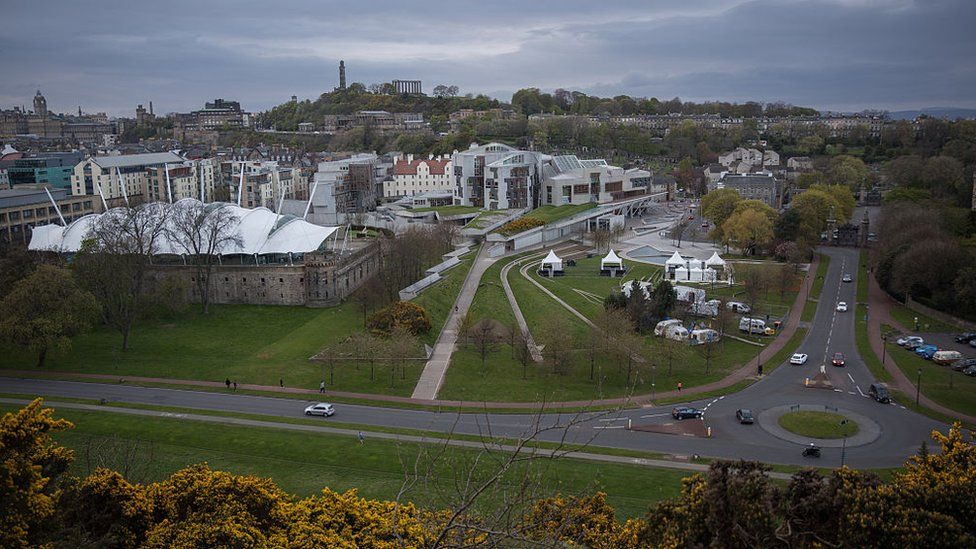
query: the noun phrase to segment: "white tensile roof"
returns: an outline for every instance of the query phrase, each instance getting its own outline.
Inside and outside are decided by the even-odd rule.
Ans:
[[[684,265],[686,262],[676,250],[673,255],[666,261],[666,265]]]
[[[335,233],[337,227],[315,225],[295,216],[275,214],[264,207],[249,209],[226,203],[215,203],[207,205],[211,213],[220,208],[227,208],[238,220],[237,230],[241,239],[241,245],[232,244],[219,251],[220,255],[249,255],[307,253],[320,249],[327,239]],[[32,250],[70,253],[77,252],[101,216],[117,214],[122,209],[113,209],[101,214],[90,214],[73,221],[66,227],[52,224],[35,227],[28,249]],[[179,244],[161,237],[156,254],[161,255],[181,255],[186,252]],[[200,204],[196,199],[188,198],[173,204],[158,203],[166,215],[171,209],[182,205]]]
[[[561,259],[555,254],[553,250],[550,249],[548,255],[542,260],[541,265],[551,264],[555,265],[556,264],[561,264]]]
[[[608,254],[602,260],[601,264],[623,264],[620,258],[611,248]]]
[[[717,252],[713,252],[712,256],[705,262],[707,266],[724,266],[726,263],[718,254]]]

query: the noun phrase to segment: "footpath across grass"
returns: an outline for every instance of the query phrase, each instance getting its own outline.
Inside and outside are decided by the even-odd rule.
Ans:
[[[65,409],[56,413],[56,417],[65,417],[75,423],[75,428],[55,436],[59,442],[75,450],[74,472],[83,476],[99,465],[115,469],[128,468],[130,480],[143,483],[159,480],[188,465],[206,461],[214,469],[271,478],[286,491],[301,496],[316,493],[326,486],[339,491],[356,488],[364,498],[393,499],[418,458],[422,464],[431,463],[428,456],[442,447],[436,444],[409,443],[367,438],[363,445],[353,436],[296,432],[262,428],[210,424],[176,419],[133,417],[119,414]],[[523,478],[518,473],[536,475],[552,494],[556,492],[586,494],[603,490],[621,517],[642,516],[650,503],[679,494],[681,480],[689,472],[621,464],[595,463],[579,460],[539,460],[527,471],[518,471],[505,477],[504,483],[513,485]],[[445,505],[440,496],[450,491],[457,476],[472,467],[485,473],[493,460],[482,460],[483,465],[473,465],[477,451],[448,446],[442,460],[434,464],[429,482],[420,481],[404,498],[431,509]],[[14,411],[17,407],[0,404],[0,412]]]
[[[472,267],[478,252],[478,248],[460,257],[461,263],[445,273],[444,278],[432,286],[424,290],[412,302],[426,309],[431,321],[431,329],[423,339],[425,343],[432,345],[436,340],[459,294],[468,273]]]

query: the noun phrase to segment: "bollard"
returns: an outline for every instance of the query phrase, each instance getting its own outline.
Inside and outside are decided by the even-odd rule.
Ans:
[[[707,437],[710,438],[711,438],[712,434],[712,430],[710,426],[708,427],[707,428]]]
[[[631,430],[632,423],[632,419],[630,418],[628,418],[628,422],[627,427],[628,430]]]

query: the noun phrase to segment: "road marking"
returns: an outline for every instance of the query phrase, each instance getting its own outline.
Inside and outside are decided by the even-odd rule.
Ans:
[[[618,426],[604,425],[606,426],[595,426],[592,428],[601,430],[606,429],[624,429],[627,427],[622,425]]]
[[[597,420],[603,422],[624,421],[628,419],[629,418],[606,418],[604,419],[599,419]]]
[[[837,392],[844,392],[840,389],[836,389],[835,387],[834,391]]]
[[[851,391],[847,392],[851,395],[855,395],[855,396],[858,394],[853,391]]]
[[[848,372],[847,374],[852,383],[854,383],[856,386],[856,383],[854,379],[850,373]]]
[[[671,414],[667,413],[662,413],[658,414],[641,415],[640,418],[652,418],[659,417],[668,416]]]

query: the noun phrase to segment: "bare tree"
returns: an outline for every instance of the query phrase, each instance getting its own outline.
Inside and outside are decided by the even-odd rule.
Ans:
[[[418,347],[418,339],[402,327],[397,326],[387,340],[386,349],[388,358],[390,365],[391,383],[391,387],[395,386],[395,373],[398,367],[401,374],[401,379],[405,379],[405,364],[412,356]]]
[[[552,367],[554,373],[565,374],[570,370],[574,362],[572,325],[561,315],[550,320],[543,330],[541,335],[544,343],[543,356]]]
[[[789,265],[781,265],[776,272],[776,280],[780,295],[780,299],[783,300],[787,291],[793,286],[796,277],[794,268]]]
[[[595,249],[596,249],[597,253],[602,253],[604,249],[609,247],[612,237],[611,233],[608,229],[600,227],[591,232],[591,240]]]
[[[530,342],[525,337],[521,330],[518,330],[515,336],[515,340],[513,344],[513,349],[515,353],[515,357],[522,367],[522,379],[526,379],[527,375],[527,368],[528,364],[532,359],[532,355],[530,347],[529,348]]]
[[[182,200],[169,207],[169,222],[166,226],[167,237],[184,251],[185,255],[195,268],[195,283],[199,294],[203,314],[209,314],[212,275],[219,256],[225,250],[238,248],[244,244],[239,228],[240,220],[229,205],[220,203],[206,204],[196,201]]]
[[[134,323],[148,304],[151,290],[148,272],[153,257],[157,252],[165,232],[166,219],[162,204],[148,203],[137,207],[112,209],[100,216],[74,262],[74,267],[79,279],[96,297],[100,303],[103,321],[122,335],[122,349],[126,351],[129,347],[129,337]]]
[[[497,350],[497,345],[501,337],[496,326],[497,322],[489,318],[483,318],[467,331],[468,337],[481,359],[483,371],[485,367],[488,355]]]
[[[685,343],[665,337],[660,339],[660,343],[657,347],[657,353],[663,361],[666,361],[668,369],[667,374],[670,377],[673,371],[673,365],[675,361],[679,361],[686,357],[687,353],[688,347]]]

